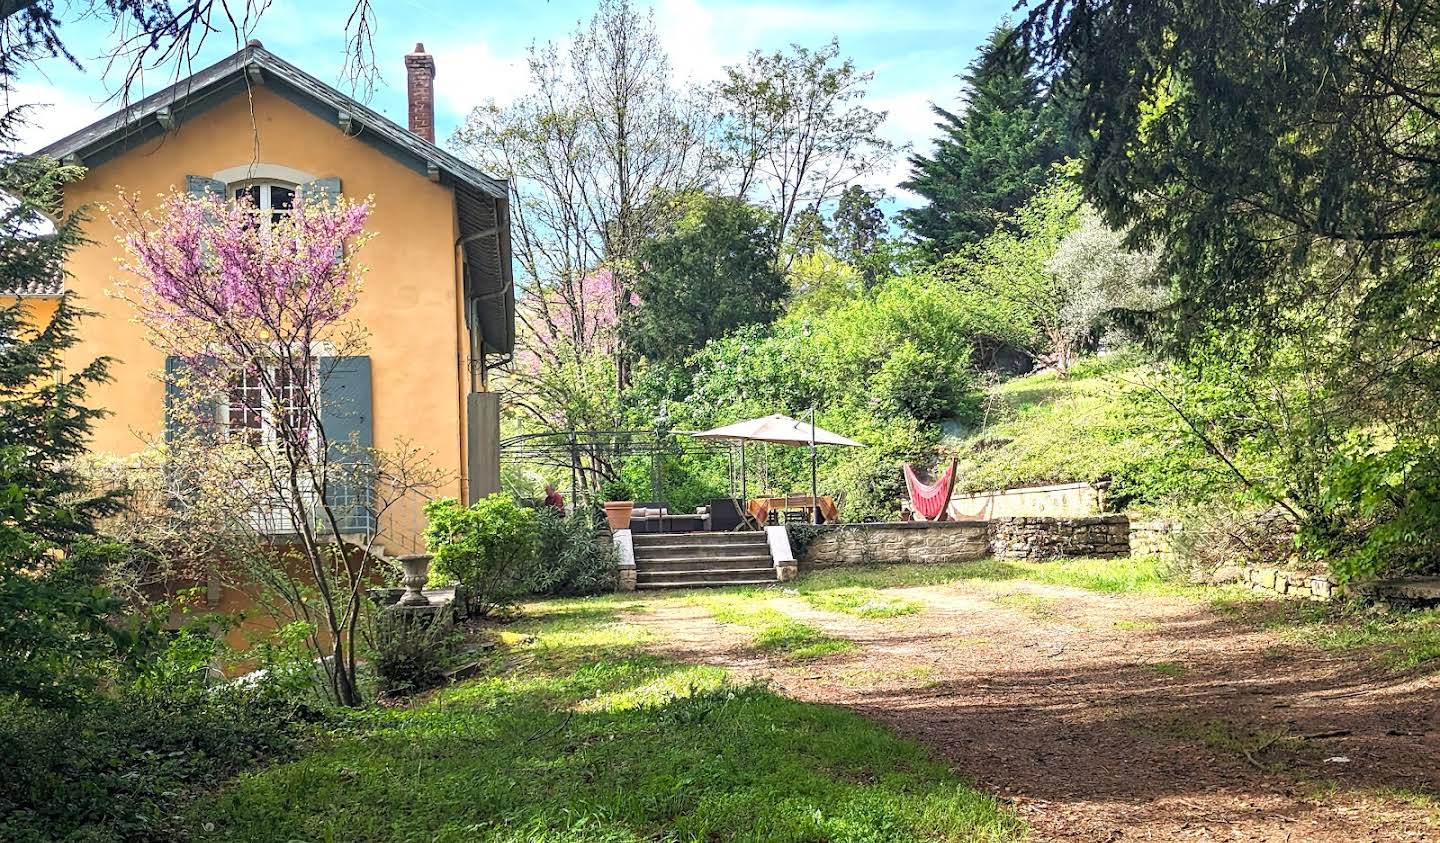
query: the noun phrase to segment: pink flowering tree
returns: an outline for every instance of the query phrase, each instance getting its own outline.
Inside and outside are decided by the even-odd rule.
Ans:
[[[292,208],[274,211],[209,193],[164,195],[156,208],[142,211],[134,197],[124,196],[112,219],[120,231],[130,277],[118,286],[157,346],[166,351],[167,426],[165,447],[171,474],[187,489],[221,489],[235,498],[233,504],[208,508],[212,527],[217,509],[233,516],[216,530],[232,533],[230,548],[248,548],[245,572],[258,575],[282,597],[296,620],[305,622],[334,700],[350,706],[361,701],[355,678],[356,634],[367,587],[374,581],[376,550],[386,510],[440,480],[423,455],[404,443],[384,452],[357,438],[329,384],[364,353],[367,332],[351,316],[363,285],[364,269],[354,258],[369,236],[364,229],[371,205],[340,197],[298,198]]]
[[[511,382],[510,403],[523,430],[552,433],[613,430],[625,427],[620,395],[618,362],[623,356],[618,303],[624,301],[632,308],[639,305],[637,296],[621,288],[612,270],[603,267],[572,278],[527,288],[518,302],[517,317],[520,326],[515,363],[507,375]],[[577,448],[574,467],[582,490],[592,493],[619,471],[613,446],[589,436]],[[570,455],[562,455],[549,468],[561,472],[570,470]]]

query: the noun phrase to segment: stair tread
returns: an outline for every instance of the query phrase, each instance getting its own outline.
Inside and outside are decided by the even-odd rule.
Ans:
[[[720,568],[699,568],[681,569],[649,570],[637,565],[637,576],[681,576],[701,574],[739,574],[754,573],[758,574],[764,572],[773,573],[774,569],[772,566],[761,566],[737,568],[724,567]]]
[[[631,533],[631,540],[642,545],[651,545],[658,542],[690,543],[690,545],[732,545],[732,543],[766,543],[765,533]]]
[[[703,587],[716,587],[750,585],[767,585],[776,583],[777,579],[771,578],[769,579],[704,580],[682,581],[655,581],[637,582],[636,589],[684,588]]]
[[[635,561],[654,562],[690,562],[696,559],[764,559],[769,562],[770,557],[769,553],[716,553],[716,555],[704,555],[704,553],[635,553]]]

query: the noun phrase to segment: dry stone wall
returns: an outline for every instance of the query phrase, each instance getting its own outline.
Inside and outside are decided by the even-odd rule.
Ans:
[[[1175,534],[1181,530],[1179,522],[1167,519],[1138,520],[1131,518],[1129,531],[1130,554],[1137,558],[1155,558],[1172,562],[1175,558],[1174,543]]]
[[[1075,518],[1049,518],[1035,517],[996,519],[989,521],[962,521],[839,525],[791,531],[791,543],[799,549],[801,565],[806,568],[911,562],[940,563],[971,561],[992,556],[1003,559],[1043,559],[1061,556],[1090,556],[1111,557],[1128,555],[1128,520],[1122,515]]]
[[[1075,518],[1033,517],[997,519],[990,522],[990,547],[994,558],[1009,560],[1032,560],[1053,558],[1062,556],[1111,558],[1130,556],[1129,519],[1124,514]]]
[[[989,555],[988,528],[986,522],[940,522],[837,525],[831,527],[803,528],[816,531],[813,538],[800,554],[802,567],[817,568],[848,565],[913,562],[944,563],[978,560]],[[797,544],[798,531],[791,530],[791,545]]]

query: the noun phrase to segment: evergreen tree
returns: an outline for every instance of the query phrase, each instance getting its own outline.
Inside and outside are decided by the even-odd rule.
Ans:
[[[829,231],[829,242],[834,254],[854,267],[861,273],[867,287],[873,286],[883,269],[882,262],[875,259],[886,230],[885,215],[878,205],[876,196],[857,185],[852,185],[842,194],[832,215]]]
[[[671,230],[641,248],[641,269],[635,287],[640,303],[629,323],[633,348],[654,362],[677,363],[712,340],[743,326],[767,323],[779,315],[789,287],[779,269],[773,236],[774,216],[741,200],[692,192],[676,199],[680,212]]]
[[[1043,87],[1030,52],[1008,26],[998,27],[962,78],[966,88],[964,108],[959,114],[934,105],[941,133],[933,154],[911,156],[912,177],[901,185],[925,198],[928,204],[902,212],[909,229],[942,254],[983,238],[1028,200],[1045,184],[1050,165],[1067,155],[1065,103]]]
[[[66,295],[47,325],[34,325],[23,302],[0,308],[0,694],[13,693],[45,703],[68,700],[114,648],[120,633],[106,621],[116,605],[85,564],[85,540],[94,533],[95,520],[118,510],[119,502],[114,494],[92,492],[72,464],[84,451],[92,422],[104,412],[84,405],[88,389],[106,380],[109,361],[103,358],[77,369],[66,370],[63,355],[78,342],[77,323],[84,314]],[[12,200],[0,213],[0,294],[29,292],[58,283],[66,254],[80,241],[78,213],[61,218],[48,234],[45,212],[57,209],[60,189],[80,172],[43,159],[24,160],[0,156],[0,180]],[[11,136],[13,112],[0,119],[0,140]]]

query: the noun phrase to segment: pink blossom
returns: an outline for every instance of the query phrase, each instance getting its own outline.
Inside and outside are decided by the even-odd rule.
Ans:
[[[355,304],[364,270],[353,262],[353,252],[363,243],[370,202],[355,203],[341,198],[334,203],[299,200],[291,211],[271,219],[247,202],[231,202],[211,194],[201,197],[178,193],[164,196],[156,210],[141,213],[132,197],[121,197],[126,214],[112,217],[127,255],[124,265],[141,283],[121,284],[142,322],[152,328],[172,353],[194,358],[233,351],[237,360],[270,342],[310,345],[347,316]]]

